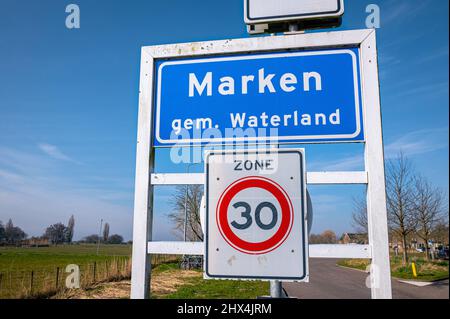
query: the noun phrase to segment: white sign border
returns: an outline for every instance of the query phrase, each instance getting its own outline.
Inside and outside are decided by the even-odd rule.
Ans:
[[[337,17],[335,18],[341,17],[344,13],[345,9],[344,0],[337,0],[338,4],[338,10],[333,12],[319,12],[307,14],[296,14],[277,16],[270,17],[272,16],[257,18],[252,18],[249,16],[250,12],[249,8],[250,6],[250,0],[244,0],[244,20],[247,25],[251,25],[277,22],[294,21],[298,21],[316,19],[330,18]]]
[[[212,279],[224,280],[228,279],[249,280],[249,281],[256,280],[266,281],[275,280],[286,282],[309,282],[309,251],[307,247],[309,243],[308,237],[307,208],[306,169],[305,149],[290,149],[276,149],[264,150],[264,151],[255,149],[243,150],[208,150],[205,154],[205,172],[206,176],[205,187],[206,214],[205,219],[205,226],[206,232],[204,242],[204,254],[205,258],[204,260],[205,278]],[[239,276],[217,275],[211,275],[208,271],[208,235],[207,237],[209,226],[209,201],[208,197],[209,167],[209,159],[211,155],[244,154],[242,155],[253,154],[263,154],[298,153],[301,157],[301,161],[300,165],[301,169],[300,173],[302,180],[300,185],[301,187],[302,203],[301,214],[303,234],[303,240],[302,251],[304,270],[303,276],[299,277],[289,277],[253,276]]]
[[[337,140],[332,143],[342,143],[347,141],[339,139],[349,139],[357,137],[361,132],[360,95],[360,74],[355,53],[351,50],[341,49],[342,50],[321,51],[268,54],[260,56],[255,55],[251,56],[226,57],[216,58],[174,61],[164,62],[159,66],[158,70],[156,104],[156,128],[155,132],[157,141],[162,144],[178,145],[183,144],[193,144],[198,145],[203,143],[224,144],[239,142],[261,142],[280,141],[281,144],[286,144],[290,141],[301,141],[304,143],[310,140],[319,144],[321,140]],[[179,65],[201,63],[211,63],[225,61],[269,59],[269,58],[280,57],[312,56],[319,55],[337,55],[339,54],[349,54],[352,58],[354,85],[355,111],[356,131],[351,134],[323,135],[280,136],[273,137],[267,136],[262,138],[258,137],[224,138],[218,139],[214,138],[204,139],[170,139],[166,140],[161,138],[160,133],[160,128],[162,77],[162,71],[165,66],[172,65]],[[364,140],[364,139],[352,142],[360,142]]]

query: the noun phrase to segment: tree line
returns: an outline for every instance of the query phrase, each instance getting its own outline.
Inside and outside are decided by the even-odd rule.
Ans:
[[[109,235],[110,231],[110,228],[109,223],[105,223],[103,227],[102,234],[101,236],[96,234],[94,234],[84,237],[81,242],[86,243],[95,243],[114,244],[121,244],[125,241],[124,240],[122,236],[117,234]]]
[[[2,221],[0,221],[0,245],[13,245],[27,238],[27,235],[20,227],[14,226],[13,222],[10,218],[9,221],[5,224],[7,225],[3,225]]]
[[[75,226],[75,219],[72,214],[67,224],[66,225],[60,222],[47,227],[43,235],[39,237],[32,237],[31,239],[39,241],[45,240],[54,245],[67,244],[71,244],[73,241]],[[21,228],[14,225],[11,219],[4,225],[0,220],[0,245],[18,245],[28,238],[28,236]],[[115,244],[122,244],[124,240],[122,236],[118,234],[109,235],[110,229],[109,223],[105,223],[102,234],[101,236],[95,234],[84,237],[79,243],[92,243]]]
[[[390,240],[392,244],[395,241],[399,241],[402,248],[402,256],[404,264],[408,263],[409,258],[408,253],[408,249],[413,239],[418,238],[423,241],[427,260],[430,256],[430,248],[428,244],[431,241],[448,244],[448,208],[445,204],[445,195],[441,189],[432,185],[427,178],[416,172],[410,161],[402,153],[395,159],[387,161],[386,166],[386,190],[388,221]],[[368,226],[367,212],[365,199],[355,199],[354,206],[354,211],[352,217],[354,226],[361,232],[367,232]]]

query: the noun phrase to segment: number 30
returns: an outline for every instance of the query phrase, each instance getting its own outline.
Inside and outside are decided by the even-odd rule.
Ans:
[[[276,226],[278,219],[278,213],[276,207],[272,203],[268,202],[262,202],[256,207],[255,214],[255,221],[259,228],[266,230],[270,230]],[[253,221],[251,214],[251,209],[250,205],[246,202],[238,202],[232,206],[237,209],[240,208],[244,208],[244,212],[241,212],[241,217],[245,218],[246,222],[242,224],[237,223],[239,222],[234,221],[230,224],[235,228],[241,230],[247,229],[252,225]],[[264,224],[261,220],[261,211],[265,208],[269,208],[272,212],[272,221],[268,224]]]

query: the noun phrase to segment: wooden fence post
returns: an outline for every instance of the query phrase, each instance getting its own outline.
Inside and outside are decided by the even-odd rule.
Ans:
[[[96,262],[94,262],[93,273],[93,280],[94,284],[96,281],[96,266],[97,266]]]
[[[33,290],[33,284],[34,276],[34,272],[32,269],[31,273],[30,284],[30,294],[32,294]]]

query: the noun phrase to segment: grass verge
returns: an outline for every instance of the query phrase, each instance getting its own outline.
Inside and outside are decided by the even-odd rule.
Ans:
[[[178,269],[178,264],[166,264],[156,267],[153,272],[154,276],[154,282],[152,283],[153,297],[161,299],[255,299],[259,296],[268,295],[269,291],[269,283],[256,281],[242,281],[220,280],[204,280],[202,272],[198,270],[192,270],[188,271]],[[164,285],[158,285],[161,281]]]
[[[412,280],[431,282],[450,278],[449,277],[449,261],[426,261],[425,259],[416,257],[411,259],[410,263],[406,266],[403,265],[401,257],[391,256],[391,276],[399,279]],[[339,261],[336,263],[340,266],[361,270],[367,270],[371,260],[363,259],[344,259]],[[417,277],[414,277],[412,269],[412,262],[416,263]]]

